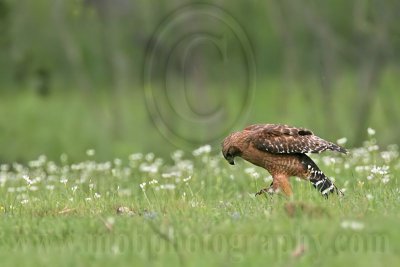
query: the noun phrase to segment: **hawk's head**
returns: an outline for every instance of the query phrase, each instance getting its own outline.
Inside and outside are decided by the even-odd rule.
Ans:
[[[242,152],[241,151],[237,145],[237,141],[238,136],[237,135],[241,133],[233,133],[226,137],[222,143],[222,153],[224,157],[229,163],[229,164],[234,165],[234,158],[237,156],[241,156]]]

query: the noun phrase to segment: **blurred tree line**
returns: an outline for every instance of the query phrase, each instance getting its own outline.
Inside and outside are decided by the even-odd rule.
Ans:
[[[381,79],[384,75],[399,76],[400,26],[398,20],[400,12],[400,1],[392,0],[379,1],[375,0],[329,0],[325,1],[305,0],[266,0],[241,2],[223,1],[206,1],[202,2],[218,6],[233,16],[244,29],[251,43],[256,62],[258,90],[262,90],[262,85],[273,77],[281,82],[282,95],[292,94],[299,84],[311,77],[316,79],[324,109],[320,111],[329,122],[327,126],[334,132],[340,122],[335,116],[334,94],[344,77],[350,76],[355,79],[352,112],[355,136],[364,137]],[[109,91],[110,95],[120,96],[132,88],[142,89],[144,55],[151,44],[153,33],[167,15],[183,4],[178,1],[110,0],[51,0],[27,1],[0,0],[0,93],[23,91],[33,87],[39,95],[45,97],[58,90],[75,90],[87,97],[100,90]],[[400,118],[394,103],[398,94],[389,95],[382,106],[389,122],[396,123]],[[211,59],[203,60],[199,57],[192,59],[207,69],[216,63]],[[313,98],[314,90],[301,90],[304,99]],[[285,110],[290,110],[284,99],[277,99]],[[169,53],[160,46],[158,54]]]

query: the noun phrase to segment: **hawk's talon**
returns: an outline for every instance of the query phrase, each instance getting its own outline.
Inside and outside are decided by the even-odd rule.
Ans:
[[[275,190],[271,187],[267,187],[269,188],[264,188],[259,191],[256,194],[255,192],[255,196],[261,195],[265,193],[269,193],[267,194],[271,195],[275,193]]]

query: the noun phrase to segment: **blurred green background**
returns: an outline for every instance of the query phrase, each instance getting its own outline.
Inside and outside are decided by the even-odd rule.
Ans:
[[[398,21],[400,2],[392,0],[380,1],[358,0],[300,1],[276,0],[235,2],[229,1],[204,1],[200,2],[124,0],[53,0],[27,1],[0,0],[0,162],[31,160],[42,153],[55,160],[64,152],[74,160],[84,159],[86,149],[96,149],[96,158],[105,160],[114,157],[123,157],[134,152],[153,152],[165,156],[175,149],[191,150],[203,143],[219,144],[224,134],[252,123],[285,123],[309,128],[322,137],[333,141],[347,136],[349,147],[360,145],[365,138],[367,126],[376,129],[380,145],[400,142],[400,91],[397,87],[400,82],[400,25]]]

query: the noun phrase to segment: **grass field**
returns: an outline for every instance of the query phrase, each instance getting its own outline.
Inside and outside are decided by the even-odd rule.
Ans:
[[[62,155],[57,163],[42,156],[24,165],[16,163],[2,165],[0,175],[0,252],[1,266],[209,266],[220,266],[398,266],[400,259],[400,233],[398,229],[400,217],[400,187],[398,181],[400,170],[399,150],[397,145],[379,148],[374,138],[374,132],[370,130],[370,139],[360,148],[351,150],[349,155],[324,154],[313,157],[321,167],[346,194],[343,198],[333,196],[326,200],[307,182],[292,179],[295,195],[291,200],[280,195],[253,197],[255,192],[270,182],[271,177],[263,171],[239,159],[237,165],[231,166],[226,163],[216,147],[204,146],[194,151],[192,156],[176,150],[168,161],[151,154],[132,154],[129,158],[100,162],[93,161],[96,151],[87,150],[87,160],[78,163],[70,162],[67,155]]]
[[[126,158],[132,151],[146,153],[151,151],[166,159],[176,147],[189,152],[196,147],[192,143],[172,144],[169,138],[165,138],[154,124],[155,119],[147,108],[144,91],[141,87],[129,87],[121,95],[108,91],[104,88],[98,88],[86,94],[73,88],[59,85],[48,97],[39,97],[32,88],[9,87],[10,92],[2,94],[0,100],[0,163],[17,161],[26,162],[44,153],[49,159],[57,159],[61,153],[67,153],[72,161],[80,161],[85,159],[85,150],[92,148],[97,149],[94,159],[104,161],[116,157]],[[337,81],[338,85],[334,88],[331,103],[331,110],[327,108],[321,89],[314,79],[306,79],[290,91],[283,90],[284,84],[280,79],[273,78],[257,81],[257,89],[249,106],[247,116],[241,113],[243,89],[224,85],[213,85],[206,97],[214,100],[196,101],[204,108],[209,108],[199,115],[192,110],[179,110],[190,117],[201,117],[203,121],[193,121],[189,118],[182,119],[181,115],[170,116],[165,123],[185,139],[209,140],[202,135],[205,129],[209,132],[222,125],[226,131],[219,136],[211,134],[211,141],[217,146],[228,132],[241,129],[246,125],[257,123],[282,123],[311,129],[317,134],[328,140],[334,140],[344,136],[348,138],[348,147],[359,146],[363,138],[357,135],[357,126],[360,119],[357,112],[359,98],[355,89],[356,77],[350,75]],[[390,73],[384,76],[371,104],[368,118],[368,126],[377,129],[377,137],[380,144],[400,143],[400,128],[398,122],[400,118],[400,107],[395,100],[400,98],[400,91],[396,89],[400,81],[397,75]],[[213,111],[220,109],[227,115],[215,124],[213,120],[204,124],[208,116],[212,119]],[[167,97],[158,96],[162,108],[169,103]],[[243,122],[231,123],[242,114]],[[224,95],[227,89],[231,93]],[[217,104],[212,102],[222,100]],[[210,142],[202,141],[197,144]]]

